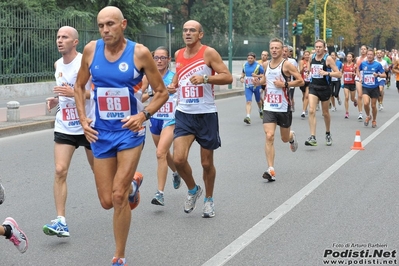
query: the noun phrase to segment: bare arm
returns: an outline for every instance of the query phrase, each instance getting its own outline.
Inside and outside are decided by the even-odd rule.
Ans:
[[[230,84],[234,81],[232,75],[225,64],[223,62],[221,57],[218,52],[214,49],[210,47],[209,47],[205,50],[204,57],[205,63],[215,71],[218,75],[214,75],[210,77],[209,76],[208,83],[217,85],[221,85]]]
[[[86,91],[85,87],[90,77],[89,64],[90,66],[94,53],[95,46],[97,41],[92,41],[86,45],[83,52],[81,64],[77,77],[74,90],[75,101],[79,117],[80,122],[84,131],[85,136],[89,142],[95,142],[97,139],[97,135],[99,133],[90,127],[91,119],[86,117],[85,107]]]
[[[341,70],[340,72],[337,66],[336,67],[336,63],[335,61],[332,57],[328,56],[327,59],[327,66],[328,66],[332,69],[332,73],[331,71],[330,74],[331,77],[339,78],[343,77],[342,76]]]
[[[287,76],[293,76],[294,78],[295,79],[288,82],[288,87],[300,87],[304,85],[305,83],[302,77],[297,68],[293,65],[287,62],[285,64],[284,62],[283,68],[284,74]]]

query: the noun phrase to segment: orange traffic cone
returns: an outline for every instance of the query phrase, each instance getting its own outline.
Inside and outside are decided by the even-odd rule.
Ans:
[[[350,148],[353,150],[364,150],[364,149],[362,145],[360,134],[360,130],[358,130],[357,129],[356,134],[353,146]]]

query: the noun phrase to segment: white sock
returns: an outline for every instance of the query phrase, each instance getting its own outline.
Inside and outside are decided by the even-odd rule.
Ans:
[[[66,220],[64,216],[57,216],[57,217],[60,221],[62,224],[66,225]]]

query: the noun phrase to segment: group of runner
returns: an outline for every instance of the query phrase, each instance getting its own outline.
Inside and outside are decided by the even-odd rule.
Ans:
[[[382,50],[374,50],[362,45],[359,57],[355,58],[354,54],[350,52],[346,55],[346,59],[342,63],[336,52],[329,53],[326,42],[322,40],[316,40],[313,51],[304,51],[299,64],[292,56],[292,47],[285,45],[278,39],[272,39],[270,43],[271,60],[268,59],[268,51],[262,51],[261,60],[255,61],[256,57],[253,52],[248,53],[247,60],[243,66],[240,80],[244,85],[247,115],[243,122],[250,124],[251,101],[254,94],[256,100],[266,136],[265,150],[268,168],[263,177],[270,181],[275,181],[274,158],[275,153],[273,144],[276,125],[280,126],[281,139],[285,142],[289,142],[292,152],[298,148],[295,132],[291,130],[292,114],[295,110],[294,94],[295,88],[299,87],[302,92],[302,111],[300,115],[303,120],[308,116],[310,136],[305,142],[305,146],[317,146],[316,133],[316,111],[321,108],[325,126],[325,142],[327,146],[331,146],[333,141],[330,129],[331,120],[330,111],[337,112],[336,103],[341,106],[340,89],[344,90],[345,119],[349,119],[349,98],[353,103],[359,113],[357,120],[363,122],[366,127],[370,122],[373,128],[377,127],[377,111],[383,111],[384,86],[389,85],[391,69],[394,74],[399,73],[397,53],[392,52],[392,59]],[[291,68],[286,68],[287,63]],[[390,63],[393,58],[394,64]],[[365,113],[363,118],[363,108]]]
[[[379,90],[377,101],[378,112],[384,109],[383,101],[384,99],[384,89],[390,87],[391,81],[391,75],[398,77],[399,54],[394,48],[390,51],[382,49],[381,50],[371,49],[364,45],[360,49],[359,57],[355,57],[354,53],[348,52],[344,58],[339,58],[336,52],[332,51],[329,55],[334,61],[338,69],[342,74],[342,78],[330,77],[328,81],[331,89],[331,95],[329,105],[329,110],[333,112],[337,111],[336,102],[339,106],[344,102],[345,113],[344,118],[349,120],[349,99],[358,110],[357,119],[361,122],[366,122],[371,119],[371,115],[366,113],[366,118],[363,117],[363,109],[365,109],[363,101],[363,70],[360,70],[362,62],[371,62],[371,54],[369,60],[367,54],[368,50],[373,50],[373,60],[381,64],[385,77],[381,75],[376,78]],[[244,64],[240,80],[244,84],[245,88],[246,108],[247,114],[244,121],[247,125],[251,123],[250,117],[251,109],[252,95],[254,95],[259,108],[260,118],[264,117],[261,111],[263,104],[264,90],[267,85],[254,86],[252,80],[255,77],[260,77],[264,74],[265,64],[269,63],[268,51],[262,51],[261,60],[255,61],[256,57],[253,52],[248,53],[247,60]],[[312,76],[311,71],[311,61],[315,54],[315,50],[305,50],[302,54],[301,59],[298,61],[292,57],[292,47],[285,45],[283,47],[283,58],[297,67],[305,83],[303,86],[299,87],[302,93],[302,111],[300,115],[303,120],[308,115],[309,99],[309,86]],[[291,111],[295,113],[294,88],[290,88],[289,94],[291,102]],[[342,101],[340,95],[341,88],[344,92],[344,100]],[[320,104],[317,104],[316,110],[320,110]],[[365,88],[371,86],[365,84]],[[328,56],[328,51],[326,47],[326,53]],[[399,81],[397,87],[399,90]]]

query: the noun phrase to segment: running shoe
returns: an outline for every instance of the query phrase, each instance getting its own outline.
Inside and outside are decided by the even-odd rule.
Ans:
[[[314,136],[310,136],[308,139],[308,140],[305,141],[305,145],[308,146],[317,146],[317,142]]]
[[[357,107],[358,104],[356,99],[353,103],[355,108],[356,107]]]
[[[320,108],[319,103],[316,107],[316,111],[319,111]]]
[[[331,107],[330,111],[331,110],[333,112],[335,112],[337,110],[336,107]]]
[[[136,186],[136,190],[131,193],[128,198],[129,204],[132,211],[134,209],[139,205],[140,201],[140,194],[139,189],[143,181],[143,175],[139,172],[135,172],[132,183],[132,187],[135,188]]]
[[[5,190],[2,184],[0,182],[0,205],[4,202],[5,198]]]
[[[372,128],[376,128],[377,125],[375,120],[373,121],[372,122]]]
[[[302,112],[301,117],[303,119],[305,119],[306,115],[305,117],[305,112]]]
[[[348,119],[349,118],[349,114],[350,113],[346,112],[345,117],[345,119]]]
[[[123,262],[123,260],[119,258],[115,258],[115,256],[112,261],[112,266],[127,266],[127,264]]]
[[[51,236],[55,235],[58,237],[69,237],[70,235],[69,230],[67,224],[63,224],[59,218],[56,219],[51,221],[51,224],[47,224],[43,226],[43,232],[47,235]]]
[[[249,117],[245,117],[247,118],[244,118],[244,122],[247,124],[251,124],[251,119]]]
[[[260,111],[259,114],[260,114],[260,118],[263,119],[263,111]]]
[[[331,134],[326,134],[325,140],[326,138],[326,144],[327,146],[331,146],[332,144],[332,139]]]
[[[382,102],[380,105],[379,103],[379,107],[378,110],[381,111],[384,109]]]
[[[7,217],[3,223],[3,226],[7,225],[11,227],[11,236],[12,237],[8,238],[21,253],[25,253],[28,248],[28,240],[24,232],[19,228],[17,223],[13,218],[9,217]]]
[[[363,118],[362,113],[359,113],[358,120],[359,122],[363,121]]]
[[[275,171],[273,167],[269,167],[267,171],[265,172],[264,173],[262,177],[265,179],[266,179],[270,182],[276,181],[275,180]]]
[[[293,138],[292,142],[290,142],[290,148],[292,152],[295,152],[297,149],[298,148],[298,144],[295,132],[293,131],[292,130]]]
[[[173,185],[174,189],[176,189],[180,188],[181,184],[181,179],[180,175],[176,172],[175,172],[171,175],[173,175]]]
[[[151,202],[151,203],[155,205],[159,205],[164,206],[164,194],[158,191],[157,191]]]
[[[197,186],[197,192],[194,194],[188,193],[187,197],[184,204],[184,212],[188,213],[192,212],[195,208],[196,207],[196,203],[197,199],[201,196],[202,192],[202,188],[198,185]]]
[[[341,105],[342,103],[340,99],[337,99],[338,104]]]
[[[291,107],[291,111],[294,112],[295,112],[295,108],[294,103]]]
[[[364,123],[364,126],[368,126],[369,125],[370,117],[371,116],[366,116]]]
[[[202,218],[211,218],[215,216],[215,209],[213,199],[209,198],[206,198],[204,203],[203,212]]]

